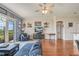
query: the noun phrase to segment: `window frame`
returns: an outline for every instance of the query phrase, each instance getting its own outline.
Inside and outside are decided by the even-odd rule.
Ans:
[[[13,22],[13,41],[14,39],[14,31],[15,33],[14,29],[14,25],[15,25],[13,20],[11,19],[7,21],[7,26],[8,24],[7,28],[9,25],[9,21]],[[8,29],[8,40],[9,38],[9,27]],[[9,41],[10,41],[10,40],[9,39]]]
[[[6,15],[0,13],[0,17],[4,18],[5,20],[4,30],[5,34],[4,35],[6,39],[4,39],[5,42],[12,42],[10,41],[9,41],[8,32],[8,21],[10,20],[14,22],[14,27],[13,25],[14,31],[13,41],[16,41],[16,19],[10,17]],[[3,19],[3,21],[4,21],[4,20]]]
[[[1,20],[3,24],[2,28],[3,26],[2,32],[3,30],[3,35],[4,39],[3,37],[3,42],[1,42],[1,39],[0,42],[2,43],[6,41],[5,40],[5,30],[4,21],[2,20],[2,16],[0,20],[0,22]]]

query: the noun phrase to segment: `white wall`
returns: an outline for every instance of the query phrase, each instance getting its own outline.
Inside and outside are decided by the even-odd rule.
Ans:
[[[37,21],[41,21],[42,23],[42,27],[44,22],[48,22],[49,23],[49,27],[45,30],[45,33],[55,33],[56,35],[56,21],[63,21],[64,26],[63,29],[63,39],[70,40],[74,39],[73,38],[73,33],[76,33],[76,29],[77,29],[79,28],[77,27],[76,27],[79,22],[79,17],[72,17],[74,16],[70,17],[58,17],[54,16],[54,17],[51,18],[53,19],[45,19],[47,20],[43,19],[44,20],[40,19],[28,19],[23,21],[26,25],[25,32],[31,35],[31,37],[34,32],[34,22]],[[27,28],[27,23],[32,23],[32,28]],[[73,23],[73,27],[68,27],[68,23],[71,22]],[[44,37],[47,39],[48,39],[48,36]],[[78,30],[77,31],[79,32]]]
[[[54,28],[54,19],[53,18],[51,19],[42,19],[44,20],[40,19],[30,19],[22,21],[26,24],[25,32],[31,35],[32,36],[34,32],[34,22],[39,21],[43,22],[42,23],[42,26],[44,26],[44,23],[47,22],[49,23],[49,27],[45,29],[44,28],[44,33],[55,33]],[[27,25],[27,23],[31,23],[32,24],[32,28],[28,28]],[[47,35],[46,38],[48,38]]]
[[[67,40],[71,40],[74,39],[73,36],[74,33],[78,33],[79,31],[79,30],[76,29],[79,29],[77,26],[78,26],[79,22],[79,17],[58,17],[56,21],[62,20],[64,25],[63,30],[64,30],[63,33],[63,38]],[[69,27],[68,24],[70,22],[74,23],[73,24],[73,27]]]

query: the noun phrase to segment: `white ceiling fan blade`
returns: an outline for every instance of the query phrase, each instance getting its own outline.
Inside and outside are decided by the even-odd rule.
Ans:
[[[53,13],[53,11],[50,11],[50,13]]]
[[[39,10],[35,10],[35,12],[39,12]]]
[[[43,7],[43,5],[41,4],[38,5],[41,7]]]
[[[54,7],[56,5],[53,4],[51,5],[50,6],[50,7]]]

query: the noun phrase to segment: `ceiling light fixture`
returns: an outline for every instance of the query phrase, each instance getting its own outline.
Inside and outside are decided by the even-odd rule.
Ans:
[[[48,10],[42,10],[42,14],[47,14],[48,12]]]
[[[50,12],[51,14],[53,10],[52,11],[52,7],[55,6],[50,4],[44,3],[43,4],[39,4],[40,8],[40,10],[36,10],[36,12],[40,12],[44,15],[45,15]]]

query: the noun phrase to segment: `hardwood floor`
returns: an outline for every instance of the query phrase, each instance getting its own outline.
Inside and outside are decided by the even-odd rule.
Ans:
[[[56,43],[57,44],[56,47],[56,51],[57,55],[64,55],[64,53],[63,46],[64,48],[63,44],[63,40],[57,40]]]
[[[50,40],[45,39],[41,40],[42,51],[42,55],[45,56],[71,56],[75,55],[74,51],[74,47],[73,42],[72,40]]]
[[[53,40],[52,42],[47,40],[43,40],[41,41],[42,49],[42,55],[47,56],[55,55],[56,51],[55,42]],[[50,43],[50,44],[49,45],[49,43]]]

